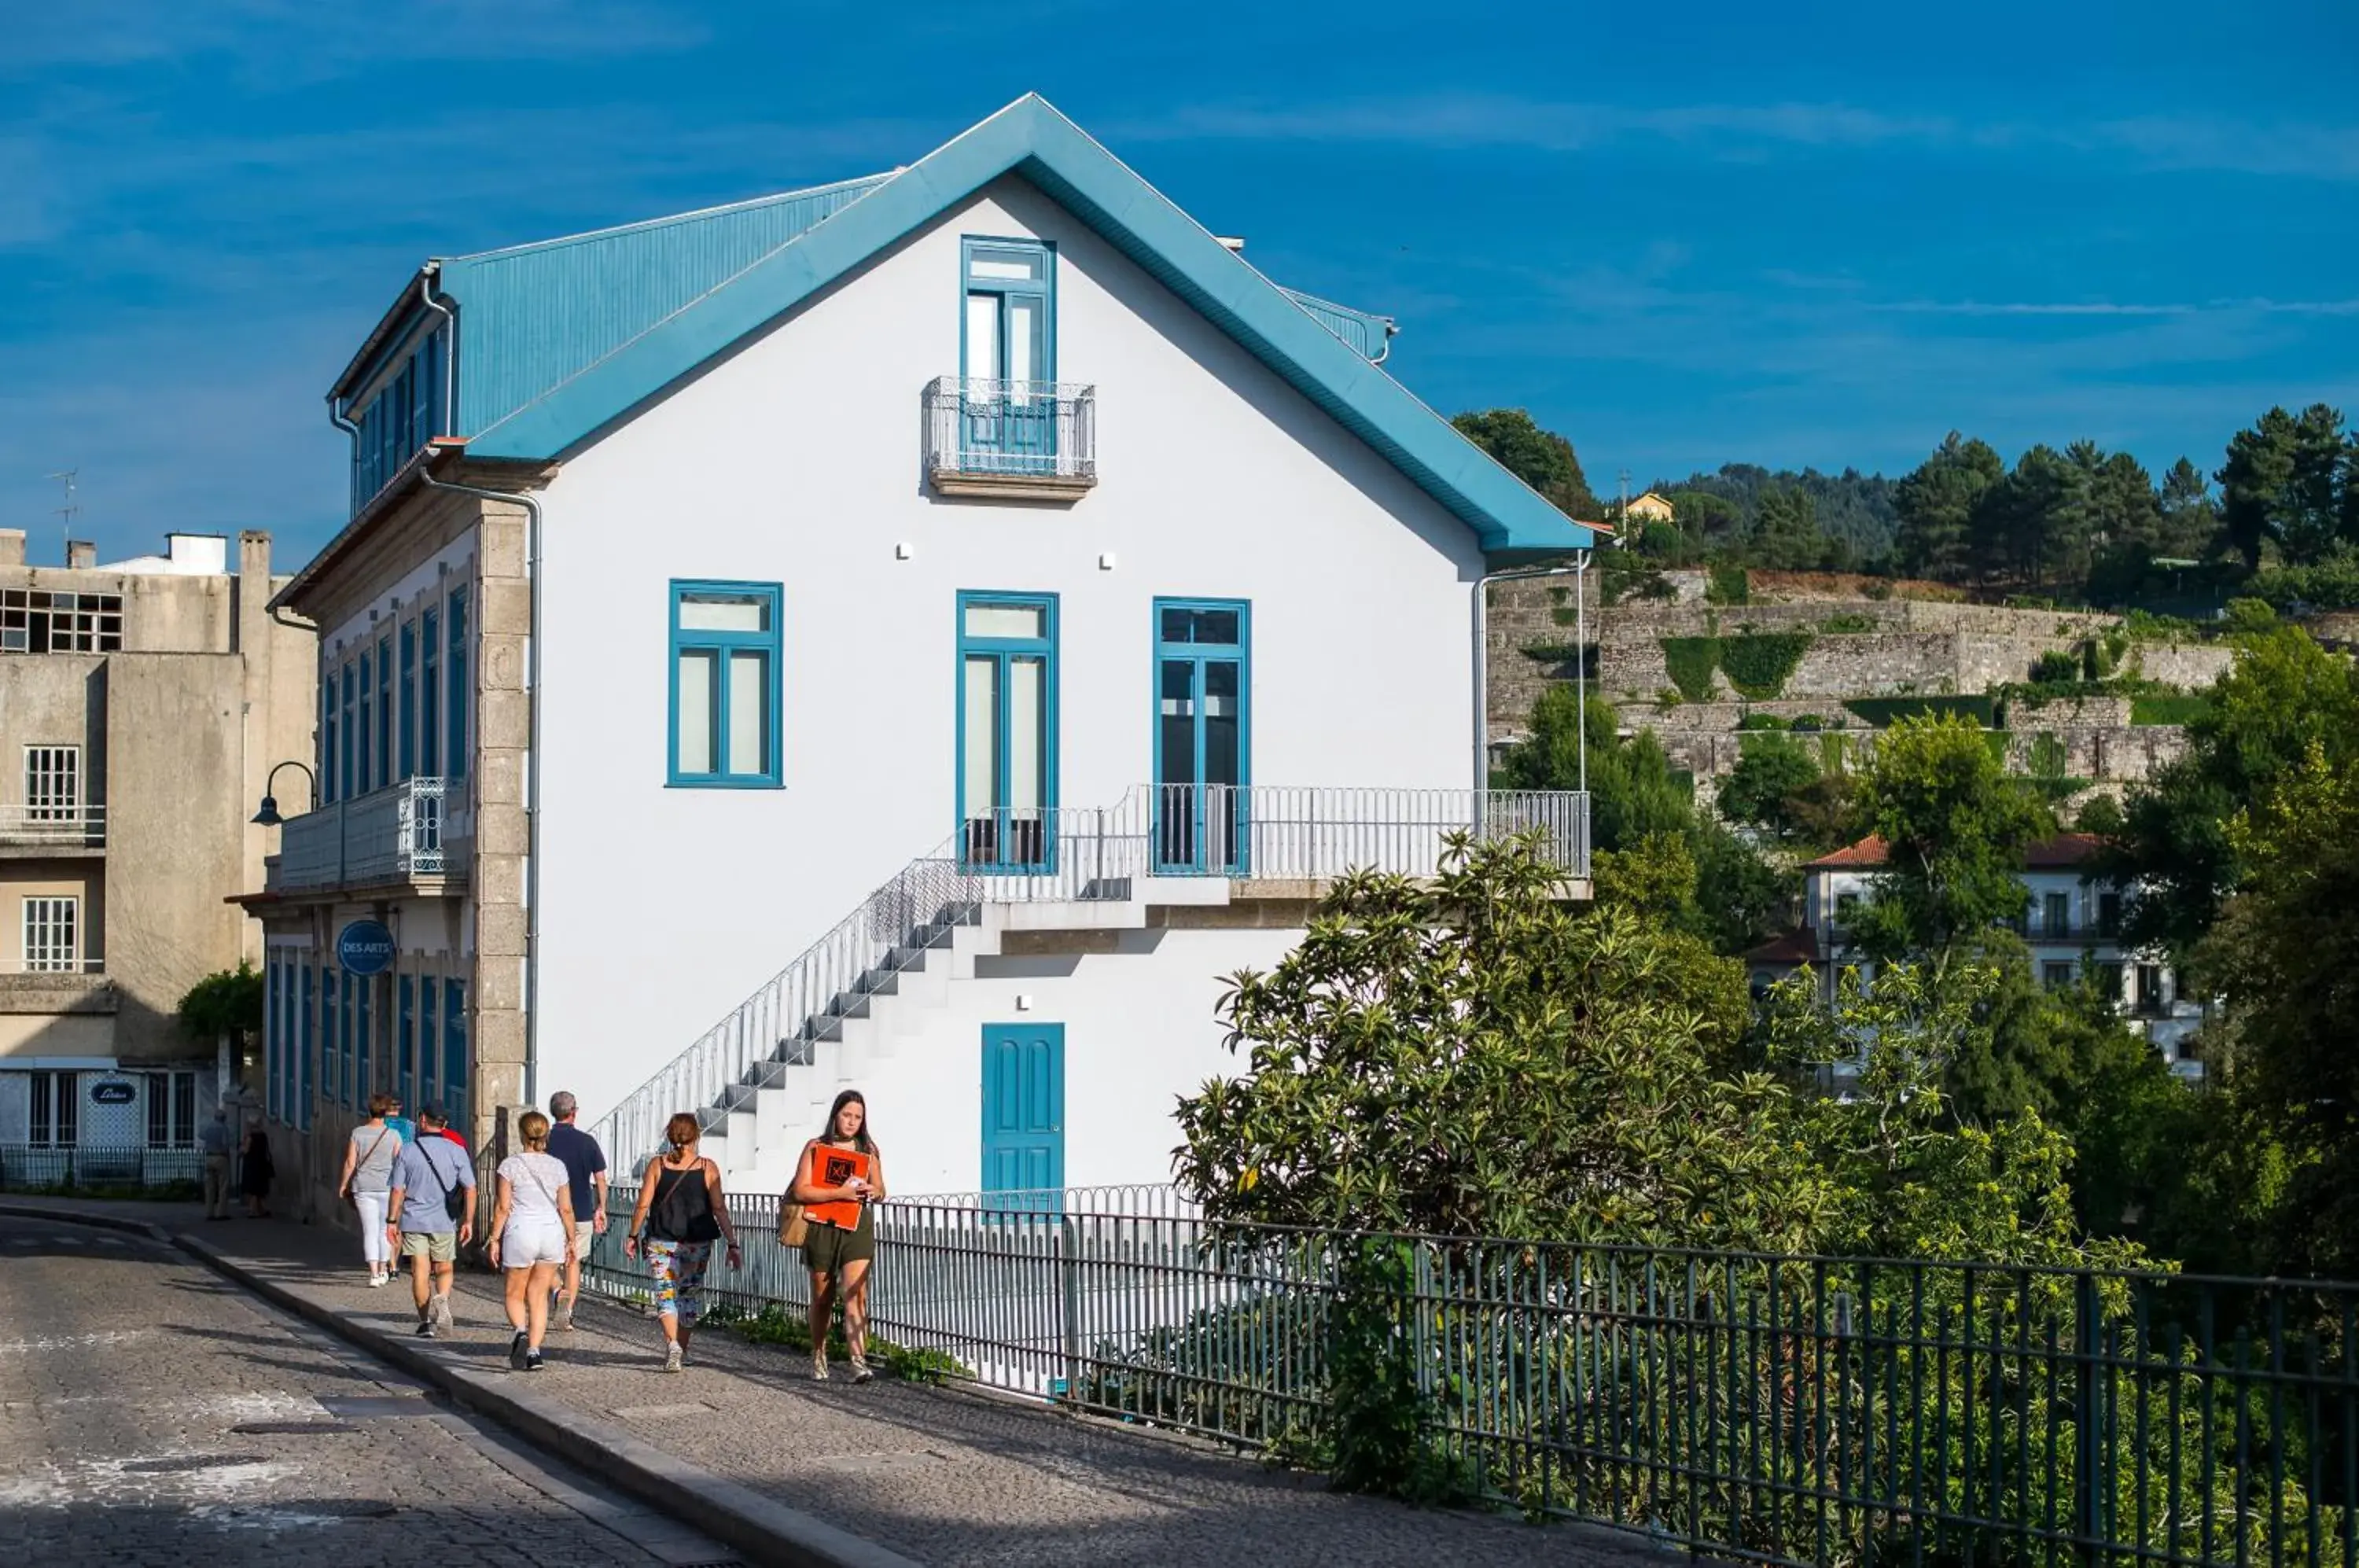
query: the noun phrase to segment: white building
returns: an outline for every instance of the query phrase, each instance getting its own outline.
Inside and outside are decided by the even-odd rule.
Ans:
[[[1236,1068],[1212,1015],[1226,975],[1287,952],[1319,882],[1354,863],[1429,871],[1449,830],[1543,825],[1571,877],[1586,874],[1582,801],[1481,791],[1477,588],[1486,572],[1587,547],[1591,539],[1379,370],[1392,322],[1283,290],[1040,100],[1027,97],[904,170],[584,235],[428,264],[368,336],[332,396],[355,437],[353,519],[277,600],[321,626],[321,810],[289,822],[257,909],[270,928],[275,1105],[332,1149],[369,1084],[459,1099],[482,1137],[499,1106],[571,1088],[625,1158],[646,1153],[670,1111],[699,1108],[735,1178],[775,1186],[840,1085],[864,1089],[904,1192],[1165,1180],[1175,1096]]]
[[[2158,954],[2126,949],[2122,939],[2126,896],[2119,887],[2089,877],[2087,866],[2102,845],[2093,834],[2066,833],[2026,845],[2022,878],[2027,897],[2026,914],[2015,928],[2028,944],[2035,977],[2050,989],[2070,986],[2093,966],[2098,982],[2179,1073],[2200,1078],[2201,1062],[2181,1056],[2181,1048],[2202,1020],[2201,1002],[2182,995],[2182,973]],[[1889,855],[1884,839],[1872,836],[1805,864],[1804,926],[1745,955],[1756,992],[1806,964],[1813,965],[1823,996],[1831,1003],[1841,967],[1858,961],[1846,934],[1853,913],[1872,898]]]

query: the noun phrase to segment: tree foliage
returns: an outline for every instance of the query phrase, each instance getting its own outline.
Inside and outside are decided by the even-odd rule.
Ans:
[[[1571,441],[1538,425],[1525,409],[1495,408],[1459,413],[1452,425],[1566,515],[1585,521],[1597,521],[1603,514],[1586,480]]]
[[[1717,804],[1721,814],[1730,821],[1757,826],[1784,840],[1799,837],[1809,808],[1803,798],[1822,776],[1815,749],[1789,735],[1773,731],[1745,735],[1742,739],[1740,758],[1718,789]]]
[[[248,964],[242,961],[236,969],[216,972],[198,981],[180,999],[176,1013],[184,1030],[209,1042],[227,1034],[237,1037],[259,1036],[265,1026],[265,978]]]

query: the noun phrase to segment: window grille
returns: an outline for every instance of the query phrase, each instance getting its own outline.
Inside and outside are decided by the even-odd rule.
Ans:
[[[123,648],[123,598],[120,594],[5,588],[0,591],[0,651],[30,652],[111,652]]]
[[[81,814],[80,765],[82,749],[78,746],[28,746],[25,747],[25,799],[27,821],[71,822]]]
[[[45,896],[23,898],[22,929],[24,968],[28,972],[72,972],[80,967],[79,937],[79,898]]]

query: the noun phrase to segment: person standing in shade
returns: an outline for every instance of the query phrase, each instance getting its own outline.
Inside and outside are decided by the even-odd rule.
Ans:
[[[275,1164],[266,1132],[259,1117],[248,1119],[239,1166],[239,1186],[245,1202],[248,1218],[269,1218],[267,1200],[275,1176]]]
[[[384,1093],[370,1095],[368,1119],[352,1130],[339,1184],[339,1196],[353,1203],[357,1214],[372,1288],[383,1287],[391,1279],[394,1264],[386,1238],[386,1219],[393,1165],[402,1148],[402,1138],[384,1119],[396,1102]]]
[[[675,1113],[667,1125],[667,1149],[647,1170],[624,1246],[625,1258],[634,1257],[643,1239],[649,1269],[655,1283],[658,1318],[667,1344],[665,1372],[680,1373],[690,1338],[701,1314],[702,1284],[713,1240],[726,1236],[728,1266],[736,1269],[744,1256],[726,1206],[718,1164],[698,1154],[701,1126],[693,1113]]]
[[[401,1257],[411,1260],[413,1298],[419,1312],[418,1338],[432,1338],[454,1325],[451,1300],[458,1250],[473,1238],[475,1180],[464,1150],[435,1134],[447,1118],[440,1105],[428,1104],[418,1114],[422,1138],[404,1149],[395,1167],[387,1223],[388,1236]]]
[[[392,1096],[385,1120],[400,1138],[405,1147],[417,1143],[419,1135],[415,1122],[406,1115],[404,1103],[399,1096]]]
[[[230,1220],[228,1203],[231,1184],[231,1160],[235,1138],[226,1107],[218,1107],[199,1136],[202,1162],[202,1183],[207,1220]]]
[[[571,1332],[580,1287],[581,1268],[596,1236],[606,1231],[607,1161],[596,1138],[574,1126],[579,1105],[575,1094],[560,1091],[550,1097],[549,1113],[553,1122],[549,1139],[549,1152],[567,1167],[570,1184],[570,1218],[575,1249],[566,1267],[552,1324],[558,1332]]]
[[[828,1379],[827,1345],[834,1299],[841,1295],[845,1337],[854,1383],[866,1383],[873,1376],[865,1357],[866,1301],[869,1271],[876,1252],[872,1205],[885,1196],[880,1152],[869,1133],[864,1095],[848,1089],[836,1096],[821,1136],[806,1145],[789,1196],[803,1204],[807,1227],[803,1251],[810,1276],[813,1379]]]
[[[496,1169],[497,1188],[488,1260],[504,1273],[506,1311],[514,1333],[508,1355],[512,1370],[538,1371],[543,1366],[542,1347],[552,1292],[560,1269],[573,1259],[572,1228],[563,1195],[568,1179],[564,1166],[546,1151],[551,1123],[540,1111],[523,1112],[516,1123],[521,1150],[504,1159]]]

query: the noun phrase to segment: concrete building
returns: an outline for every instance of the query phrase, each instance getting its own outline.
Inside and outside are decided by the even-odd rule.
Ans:
[[[189,1039],[174,1017],[179,998],[205,975],[261,960],[260,930],[223,899],[261,873],[266,835],[246,820],[276,759],[310,755],[312,665],[310,634],[270,618],[266,608],[275,590],[268,534],[219,535],[168,534],[165,553],[99,566],[92,545],[70,542],[64,567],[27,565],[22,531],[0,531],[0,1160],[39,1177],[80,1149],[92,1175],[109,1160],[113,1177],[137,1177],[145,1149],[187,1149],[233,1075],[213,1043]]]
[[[570,1088],[625,1159],[647,1153],[667,1114],[697,1109],[735,1179],[774,1186],[840,1085],[866,1090],[904,1191],[1164,1179],[1173,1097],[1232,1065],[1212,1012],[1225,974],[1284,954],[1320,882],[1355,863],[1430,871],[1449,830],[1543,826],[1570,877],[1586,866],[1578,798],[1495,798],[1480,789],[1474,595],[1488,571],[1587,547],[1590,539],[1378,369],[1391,321],[1285,291],[1042,102],[1027,97],[905,169],[586,235],[430,263],[406,284],[332,392],[354,439],[353,520],[279,597],[321,627],[321,811],[290,820],[256,909],[269,928],[274,1111],[331,1150],[372,1083],[461,1101],[480,1140],[501,1106]]]
[[[2181,972],[2162,955],[2125,948],[2122,933],[2129,892],[2087,874],[2102,843],[2092,834],[2067,833],[2026,846],[2023,877],[2027,912],[2015,927],[2029,947],[2034,976],[2050,989],[2070,986],[2093,970],[2097,984],[2160,1051],[2176,1073],[2201,1077],[2202,1063],[2181,1053],[2204,1017],[2200,1000],[2183,994]],[[1846,934],[1853,913],[1872,898],[1889,853],[1882,838],[1872,836],[1805,864],[1804,926],[1745,955],[1756,992],[1806,964],[1813,965],[1823,998],[1832,1002],[1841,967],[1860,961]]]

